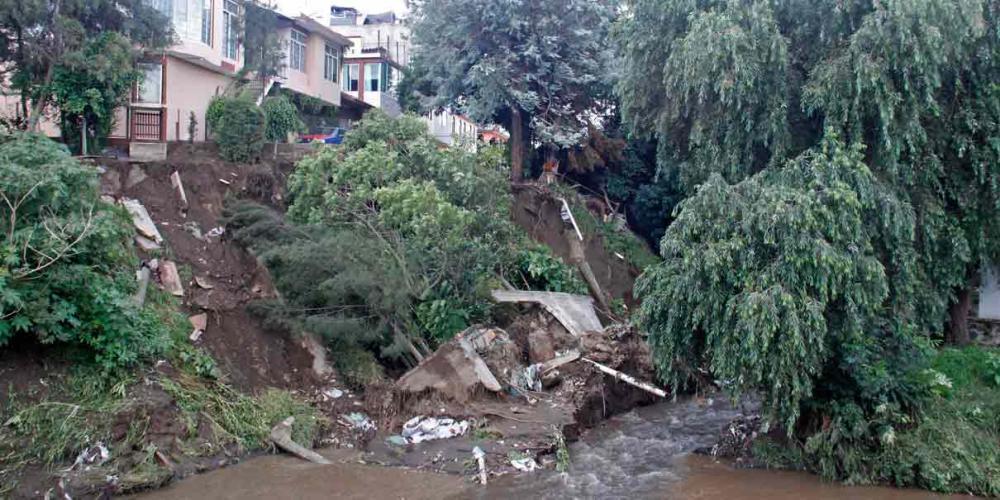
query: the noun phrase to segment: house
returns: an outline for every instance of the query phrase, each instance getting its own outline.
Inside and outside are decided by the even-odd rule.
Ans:
[[[342,86],[345,96],[349,96],[384,111],[392,117],[402,113],[394,90],[404,70],[410,63],[411,45],[409,28],[392,12],[362,15],[355,9],[333,5],[330,11],[330,28],[348,38],[352,43],[351,48],[345,53]],[[423,117],[432,135],[445,145],[462,145],[474,149],[480,128],[470,119],[445,108]]]
[[[241,3],[233,0],[146,0],[170,18],[179,42],[162,53],[148,57],[138,65],[145,76],[136,89],[128,106],[120,110],[115,130],[111,138],[131,145],[181,140],[202,141],[206,139],[205,114],[212,97],[222,93],[239,78],[245,59],[238,30],[242,20]],[[350,41],[307,16],[291,17],[279,14],[275,28],[286,46],[286,67],[281,75],[273,80],[252,82],[248,87],[258,94],[259,102],[274,84],[292,92],[318,99],[333,106],[340,106],[339,78],[343,51]],[[194,138],[188,134],[188,124],[192,115],[199,125]]]

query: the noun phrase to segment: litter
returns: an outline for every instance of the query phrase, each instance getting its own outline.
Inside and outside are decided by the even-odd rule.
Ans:
[[[96,466],[100,466],[110,458],[110,451],[101,441],[95,445],[84,449],[77,457],[74,462],[66,471],[71,471],[80,466],[84,466],[84,470],[88,470],[91,465]]]
[[[365,414],[357,412],[346,414],[345,418],[347,424],[355,429],[363,432],[376,430],[375,424]]]
[[[409,442],[402,436],[398,435],[389,436],[386,440],[388,444],[396,446],[406,446]]]
[[[403,426],[402,436],[410,442],[415,444],[426,441],[451,438],[465,434],[469,427],[469,421],[457,421],[451,418],[442,418],[418,416],[406,422]]]
[[[224,227],[219,226],[221,227],[212,228],[205,236],[209,238],[219,237],[223,235],[225,231],[224,232]]]
[[[531,472],[540,467],[533,458],[529,457],[517,459],[512,459],[510,462],[512,467],[518,470],[525,472]]]
[[[323,395],[327,398],[334,399],[338,399],[344,395],[343,391],[336,388],[331,388],[323,391]]]

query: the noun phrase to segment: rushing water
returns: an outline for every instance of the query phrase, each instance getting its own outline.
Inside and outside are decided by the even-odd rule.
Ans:
[[[819,478],[805,473],[736,469],[703,456],[692,455],[692,451],[712,444],[721,428],[740,412],[723,402],[708,400],[686,400],[642,408],[611,419],[585,434],[581,440],[570,446],[571,468],[566,474],[549,471],[504,476],[483,487],[449,476],[396,469],[345,464],[318,466],[287,457],[264,457],[250,460],[242,464],[192,478],[151,494],[145,500],[170,500],[210,498],[255,499],[357,498],[371,500],[386,498],[559,499],[563,498],[740,500],[759,499],[794,500],[802,499],[917,500],[943,497],[916,490],[850,487],[822,482]]]

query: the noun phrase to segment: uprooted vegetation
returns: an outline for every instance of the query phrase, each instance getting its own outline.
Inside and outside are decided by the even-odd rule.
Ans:
[[[271,319],[297,330],[320,334],[330,342],[334,353],[354,352],[372,362],[377,358],[411,367],[431,353],[434,348],[471,324],[489,322],[492,306],[487,292],[510,283],[546,290],[586,291],[574,272],[544,247],[531,241],[511,220],[503,153],[494,148],[483,148],[479,153],[440,148],[419,120],[408,116],[396,120],[373,113],[347,136],[342,149],[326,149],[299,162],[289,181],[290,203],[287,216],[259,204],[239,202],[229,206],[227,223],[234,239],[254,250],[270,269],[282,297],[281,302],[261,305]],[[336,357],[344,370],[351,361]]]

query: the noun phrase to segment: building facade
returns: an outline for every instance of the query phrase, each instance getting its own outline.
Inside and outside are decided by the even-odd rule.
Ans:
[[[243,14],[239,2],[232,0],[146,0],[170,18],[178,39],[178,44],[167,49],[163,54],[147,58],[138,65],[145,76],[135,90],[128,106],[120,110],[112,138],[132,142],[156,142],[186,140],[206,141],[205,115],[212,98],[221,94],[236,81],[245,61],[239,30]],[[344,49],[350,42],[324,25],[306,16],[294,18],[278,14],[275,28],[286,50],[286,67],[278,78],[253,82],[247,87],[256,93],[259,103],[275,83],[292,92],[313,97],[333,106],[341,104],[338,78]],[[193,116],[198,125],[195,136],[190,135],[188,125]]]

